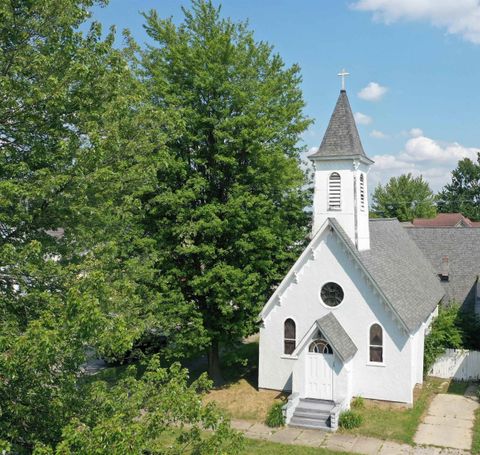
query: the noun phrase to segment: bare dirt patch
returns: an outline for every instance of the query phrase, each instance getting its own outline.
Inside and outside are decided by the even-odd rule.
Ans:
[[[239,381],[221,388],[210,391],[204,398],[204,402],[216,402],[220,408],[227,412],[230,417],[238,419],[243,419],[261,422],[265,420],[268,411],[274,402],[287,397],[280,392],[269,390],[258,390],[245,379],[240,379]]]

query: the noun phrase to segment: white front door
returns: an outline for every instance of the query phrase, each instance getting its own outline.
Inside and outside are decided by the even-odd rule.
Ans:
[[[329,400],[333,400],[333,372],[334,354],[328,354],[307,352],[306,357],[306,397],[311,398]]]

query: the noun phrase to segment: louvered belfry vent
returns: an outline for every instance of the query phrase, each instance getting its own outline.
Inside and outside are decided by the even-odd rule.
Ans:
[[[329,180],[329,191],[328,195],[329,203],[329,210],[337,211],[341,210],[341,178],[339,174],[335,172],[330,175]]]
[[[364,174],[361,174],[360,177],[360,208],[363,212],[365,209],[365,189]]]

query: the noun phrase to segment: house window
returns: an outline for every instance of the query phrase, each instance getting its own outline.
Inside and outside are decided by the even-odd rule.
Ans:
[[[360,207],[363,212],[365,209],[365,187],[364,176],[363,172],[360,176]]]
[[[321,298],[325,305],[331,307],[335,307],[339,305],[343,301],[344,295],[343,289],[338,284],[333,282],[329,282],[322,286],[320,294]]]
[[[380,325],[375,323],[370,328],[369,350],[370,352],[370,362],[383,363],[383,330]]]
[[[328,208],[333,211],[337,211],[341,210],[341,179],[340,175],[336,172],[335,172],[330,175],[329,180],[328,204]]]
[[[291,319],[286,319],[284,325],[284,354],[290,355],[294,352],[296,345],[296,327],[295,322]]]

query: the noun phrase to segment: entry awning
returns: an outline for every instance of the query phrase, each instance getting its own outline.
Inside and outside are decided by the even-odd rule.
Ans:
[[[331,346],[333,350],[344,363],[348,362],[356,353],[358,349],[352,340],[331,311],[330,313],[315,321],[307,332],[298,344],[291,356],[296,359],[300,353],[308,344],[312,339],[316,331],[319,330],[326,341]]]
[[[328,342],[344,363],[348,361],[357,353],[357,347],[342,326],[335,317],[332,312],[331,312],[316,321],[319,329]]]

